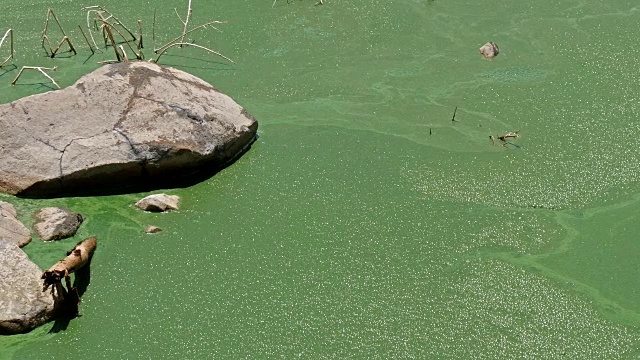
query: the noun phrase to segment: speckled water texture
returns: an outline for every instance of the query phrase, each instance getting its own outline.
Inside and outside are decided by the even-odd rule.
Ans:
[[[194,1],[193,25],[216,19],[229,22],[193,39],[232,58],[236,65],[194,49],[172,50],[162,62],[197,75],[231,96],[260,121],[260,138],[239,161],[209,180],[191,187],[166,191],[182,197],[181,210],[167,214],[145,214],[131,207],[140,194],[93,198],[24,200],[1,196],[17,205],[21,219],[30,224],[30,213],[42,206],[66,206],[88,218],[75,238],[51,245],[35,241],[24,249],[41,267],[47,267],[81,238],[97,235],[100,243],[91,266],[91,282],[81,307],[82,315],[59,332],[51,332],[52,323],[29,334],[0,339],[0,356],[16,359],[221,359],[268,358],[347,359],[637,359],[640,355],[640,251],[639,114],[640,7],[632,1],[521,1],[377,0],[362,2],[327,0],[317,7],[314,0],[268,1]],[[73,0],[52,2],[4,0],[0,26],[17,29],[17,65],[59,66],[55,76],[60,85],[68,86],[111,54],[90,55],[76,26],[86,20],[80,8],[91,4]],[[158,6],[157,41],[169,40],[182,29],[170,2],[107,0],[102,4],[133,25],[139,17],[148,27]],[[76,57],[46,59],[39,49],[43,18],[51,5],[82,49]],[[0,68],[0,101],[5,102],[50,88],[36,73],[11,87],[17,69]],[[500,45],[500,55],[491,61],[483,60],[477,49],[490,40]],[[520,131],[509,146],[493,145],[488,136]],[[149,223],[165,229],[156,235],[143,234]]]

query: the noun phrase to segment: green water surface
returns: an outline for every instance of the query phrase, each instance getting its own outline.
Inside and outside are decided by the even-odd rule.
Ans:
[[[30,225],[32,212],[42,206],[67,206],[88,218],[74,238],[50,244],[36,239],[24,249],[40,267],[48,267],[81,238],[97,235],[99,244],[91,265],[91,283],[82,301],[81,316],[60,329],[51,323],[24,335],[0,338],[0,357],[11,359],[275,359],[634,359],[640,357],[640,161],[640,94],[640,7],[627,0],[512,1],[376,0],[362,2],[327,0],[317,7],[314,0],[267,1],[195,0],[192,24],[226,19],[220,30],[194,34],[192,40],[233,58],[235,65],[193,48],[175,49],[160,62],[198,75],[235,99],[260,121],[258,141],[236,163],[210,179],[188,188],[164,190],[182,197],[181,210],[165,214],[142,213],[131,206],[142,194],[87,198],[29,200],[0,195],[17,206],[21,220]],[[26,95],[52,90],[52,85],[36,73],[26,75],[17,86],[9,85],[22,65],[59,67],[52,75],[66,87],[112,54],[91,55],[76,26],[84,22],[83,1],[3,0],[0,30],[13,27],[16,34],[16,65],[0,68],[0,103],[6,103]],[[187,2],[107,1],[101,3],[134,28],[136,19],[143,19],[146,46],[150,46],[150,24],[157,6],[157,41],[167,41],[182,30],[172,7],[184,12]],[[80,51],[49,60],[39,47],[46,7],[53,7]],[[483,60],[476,49],[489,40],[498,43],[502,53],[492,61]],[[489,137],[519,130],[522,136],[506,147],[492,144]],[[149,223],[165,229],[156,235],[143,234]]]

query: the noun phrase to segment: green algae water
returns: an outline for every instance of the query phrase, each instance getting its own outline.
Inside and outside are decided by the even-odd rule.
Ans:
[[[235,60],[235,65],[192,48],[174,49],[160,62],[195,74],[231,96],[260,121],[259,140],[237,162],[210,179],[191,187],[164,191],[183,197],[180,211],[153,215],[135,210],[131,204],[147,193],[105,197],[29,200],[0,195],[17,206],[21,220],[30,225],[32,212],[42,206],[66,206],[88,218],[75,238],[50,244],[35,240],[24,249],[40,267],[48,267],[81,238],[97,235],[99,244],[91,265],[91,283],[82,301],[81,316],[67,324],[49,324],[24,335],[0,338],[0,357],[11,359],[239,359],[243,358],[372,359],[634,359],[640,357],[640,181],[640,125],[639,8],[630,1],[589,2],[581,0],[531,2],[415,0],[353,2],[330,0],[315,6],[315,0],[267,1],[194,1],[193,26],[212,20],[226,20],[219,30],[193,35],[195,42],[212,48]],[[9,85],[21,66],[59,66],[53,75],[61,86],[68,86],[112,54],[91,55],[76,27],[87,20],[80,7],[95,4],[72,0],[50,2],[5,0],[0,15],[0,32],[12,26],[16,34],[16,65],[0,68],[0,103],[52,89],[52,85],[36,73],[27,75],[15,86]],[[106,0],[102,4],[130,25],[142,18],[148,45],[154,6],[158,8],[156,36],[166,42],[182,30],[172,7],[186,10],[186,3]],[[53,7],[80,53],[49,60],[39,46],[47,7]],[[499,44],[502,53],[492,61],[483,60],[476,49],[490,40]],[[520,131],[512,146],[493,145],[489,137]],[[143,234],[149,223],[165,229],[156,235]]]

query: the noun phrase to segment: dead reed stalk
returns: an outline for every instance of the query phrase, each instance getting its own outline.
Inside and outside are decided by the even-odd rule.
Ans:
[[[67,43],[70,49],[74,54],[78,54],[77,53],[70,39],[62,27],[57,17],[51,8],[48,8],[42,38],[42,48],[46,51],[48,56],[54,58],[57,53],[65,42]],[[49,21],[52,17],[57,24],[63,36],[62,40],[59,43],[55,49],[53,49],[49,40],[48,31]]]
[[[50,80],[51,80],[54,85],[59,89],[61,88],[52,77],[47,74],[44,70],[56,71],[58,67],[49,68],[43,67],[23,66],[16,77],[12,82],[11,84],[14,86],[22,74],[24,70],[37,70]]]
[[[13,31],[12,29],[8,29],[0,41],[0,49],[8,35],[10,38],[10,54],[4,61],[0,63],[0,67],[4,66],[6,63],[14,57],[14,46]]]
[[[198,30],[212,28],[221,32],[218,28],[213,25],[218,24],[223,24],[227,21],[212,21],[199,25],[192,29],[188,29],[190,19],[193,12],[192,7],[192,0],[189,0],[187,7],[187,14],[185,19],[183,20],[178,13],[177,9],[173,8],[180,21],[183,25],[183,30],[181,34],[158,48],[155,47],[155,34],[156,12],[154,9],[154,17],[152,27],[152,38],[154,49],[154,53],[159,55],[154,59],[149,60],[156,63],[157,63],[162,55],[169,49],[177,46],[180,47],[190,46],[202,49],[210,53],[217,55],[230,62],[234,63],[231,59],[214,50],[201,45],[194,44],[193,42],[185,41],[185,36]]]

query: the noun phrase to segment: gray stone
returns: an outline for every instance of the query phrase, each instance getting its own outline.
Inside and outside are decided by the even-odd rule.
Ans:
[[[170,210],[177,210],[179,206],[180,197],[175,195],[159,194],[153,194],[155,195],[150,195],[142,199],[135,203],[135,206],[141,209],[146,211],[157,212],[162,212]]]
[[[151,225],[149,225],[145,231],[147,234],[151,234],[156,233],[162,231],[162,229],[158,227]]]
[[[27,245],[31,240],[31,233],[25,225],[16,218],[17,213],[13,205],[7,202],[0,201],[0,242],[6,241],[14,244],[20,247]]]
[[[8,242],[0,241],[0,273],[4,275],[0,277],[0,334],[4,335],[22,333],[27,332],[51,320],[55,313],[53,296],[50,291],[43,292],[41,276],[42,271],[37,265],[30,261],[25,253],[15,245]]]
[[[481,47],[479,49],[480,54],[487,60],[491,60],[499,54],[499,48],[497,44],[493,42],[489,42],[487,43]]]
[[[35,213],[35,218],[34,229],[39,237],[43,240],[47,241],[64,239],[73,236],[83,221],[82,215],[63,208],[49,207],[47,208],[42,208]]]
[[[137,187],[152,189],[167,185],[168,181],[191,179],[215,172],[241,154],[256,139],[257,121],[232,99],[202,80],[182,71],[146,62],[131,62],[106,65],[83,77],[67,88],[22,98],[9,104],[0,105],[0,149],[0,191],[30,197],[51,197],[67,195],[113,193],[128,191]]]

